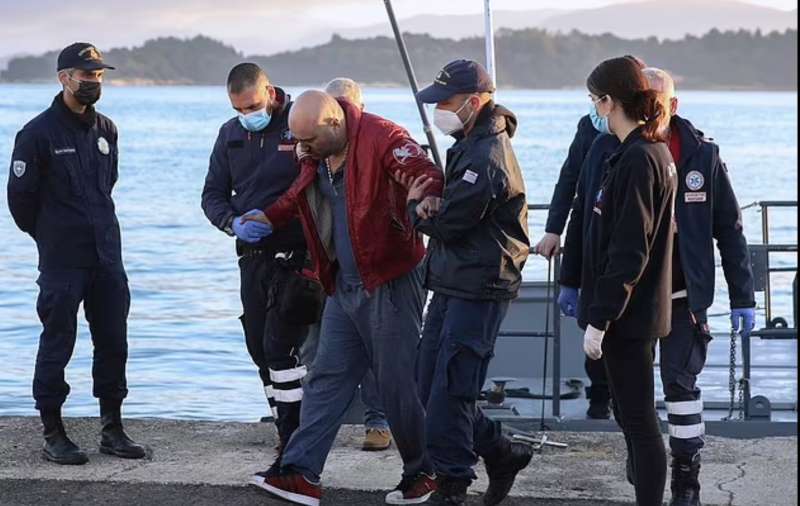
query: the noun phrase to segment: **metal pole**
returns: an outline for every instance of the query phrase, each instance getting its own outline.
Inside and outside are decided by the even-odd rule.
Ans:
[[[560,290],[560,286],[557,281],[560,270],[560,265],[561,259],[560,255],[555,255],[554,266],[554,274],[553,279],[554,289],[552,309],[553,309],[553,360],[552,409],[553,418],[557,420],[560,418],[560,398],[561,364],[561,320],[560,309],[557,303]]]
[[[491,5],[491,0],[485,0],[485,45],[487,70],[492,79],[492,81],[497,87],[495,56],[493,17],[493,13]]]
[[[766,246],[767,264],[767,268],[769,265],[769,226],[770,228],[768,215],[769,211],[769,206],[763,202],[761,203],[762,219],[762,243]],[[771,305],[771,290],[770,273],[768,268],[766,273],[765,286],[765,314],[766,318],[765,327],[767,328],[771,327],[772,314]]]
[[[429,122],[427,116],[424,106],[417,97],[418,90],[418,84],[411,64],[403,37],[399,29],[392,5],[391,0],[384,0],[387,12],[403,62],[414,97],[423,125],[423,129],[427,138],[435,163],[441,168],[443,168],[435,138]]]

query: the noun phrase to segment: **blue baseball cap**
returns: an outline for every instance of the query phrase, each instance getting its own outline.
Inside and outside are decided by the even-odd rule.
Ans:
[[[457,94],[495,92],[495,87],[487,70],[479,63],[472,60],[460,59],[448,63],[438,74],[431,85],[418,92],[417,97],[421,102],[430,104],[442,102]]]
[[[103,62],[102,54],[94,45],[83,42],[78,42],[70,45],[63,49],[58,56],[57,65],[57,71],[72,68],[83,70],[91,71],[103,69],[109,69],[114,70],[114,67],[108,65]]]

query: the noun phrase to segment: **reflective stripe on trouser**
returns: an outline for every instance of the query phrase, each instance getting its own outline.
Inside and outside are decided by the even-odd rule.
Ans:
[[[273,394],[274,398],[277,403],[283,403],[287,404],[298,403],[302,400],[303,392],[301,381],[306,375],[307,371],[306,366],[301,366],[288,369],[278,370],[269,369],[270,378],[272,382]]]
[[[705,426],[702,418],[703,404],[701,398],[701,391],[697,384],[697,378],[705,365],[708,343],[711,338],[704,329],[697,325],[691,315],[686,298],[673,300],[672,321],[672,330],[669,336],[660,340],[660,369],[667,410],[671,453],[677,457],[691,457],[704,447]]]

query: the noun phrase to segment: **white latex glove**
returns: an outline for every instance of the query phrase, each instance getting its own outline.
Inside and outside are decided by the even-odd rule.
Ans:
[[[583,347],[585,352],[588,357],[594,360],[599,360],[602,356],[602,342],[606,331],[604,331],[597,329],[588,324],[584,336],[584,342]]]

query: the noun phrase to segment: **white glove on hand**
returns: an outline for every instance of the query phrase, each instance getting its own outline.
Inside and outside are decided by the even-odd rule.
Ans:
[[[602,357],[602,343],[605,333],[606,332],[595,328],[588,324],[585,332],[583,348],[587,356],[596,361]]]

